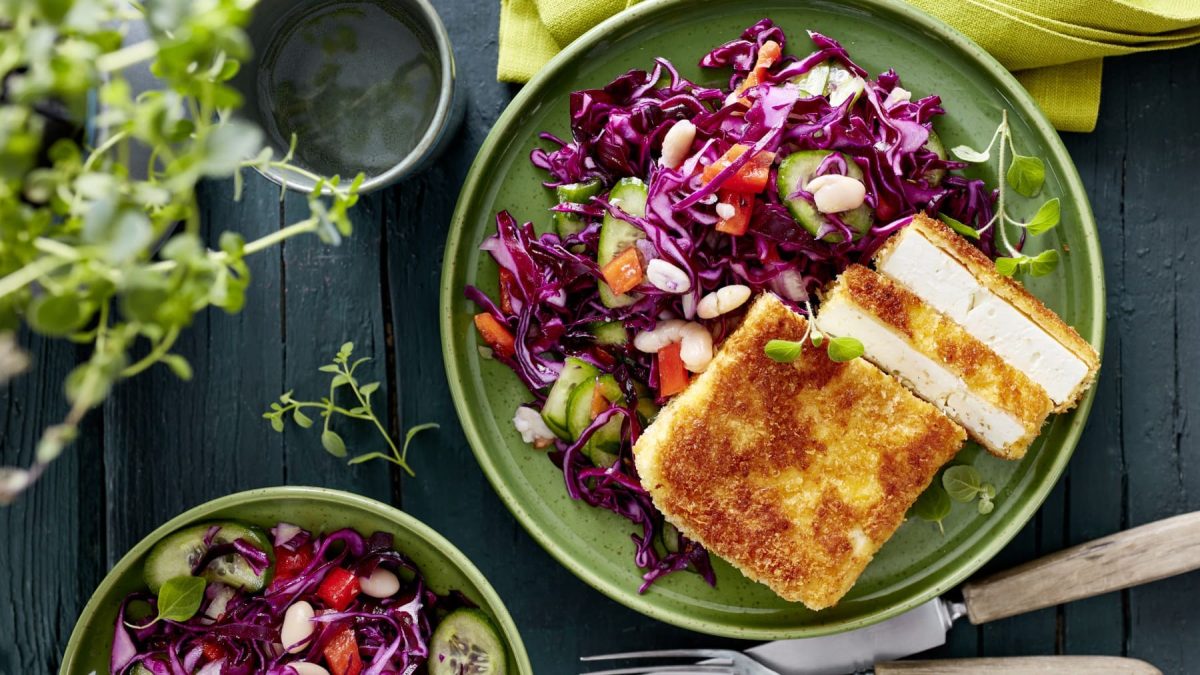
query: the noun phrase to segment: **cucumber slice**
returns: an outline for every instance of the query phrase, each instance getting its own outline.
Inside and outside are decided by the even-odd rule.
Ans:
[[[434,631],[431,640],[428,664],[430,675],[460,675],[464,673],[483,675],[505,675],[507,671],[507,658],[504,643],[499,633],[487,615],[479,609],[457,609],[445,617]]]
[[[250,592],[259,592],[269,583],[274,573],[274,561],[273,548],[266,534],[259,528],[231,521],[220,521],[186,528],[171,535],[159,542],[148,554],[143,572],[145,580],[151,591],[156,594],[165,582],[174,577],[191,575],[193,567],[207,551],[204,539],[210,527],[215,526],[220,528],[213,539],[212,544],[230,543],[240,538],[267,554],[272,564],[260,574],[255,574],[250,565],[238,554],[230,554],[212,561],[199,575],[207,580],[221,583]]]
[[[606,213],[602,222],[598,246],[597,261],[600,267],[604,267],[619,254],[646,236],[643,231],[627,222]],[[647,195],[647,185],[637,178],[622,178],[612,189],[609,194],[609,201],[630,215],[640,217],[645,215]],[[631,293],[619,295],[614,294],[604,281],[599,280],[599,292],[602,303],[607,307],[614,308],[627,306],[635,303],[640,296]]]
[[[574,437],[569,433],[567,422],[569,401],[573,391],[579,384],[592,380],[600,373],[595,366],[575,357],[567,357],[558,379],[551,388],[541,412],[543,419],[553,432],[566,441]]]
[[[594,379],[580,384],[575,387],[571,395],[568,407],[567,426],[571,439],[577,439],[592,421],[591,410],[594,392],[597,385]]]
[[[924,147],[937,155],[942,160],[946,160],[948,156],[944,144],[936,132],[931,129],[926,143]],[[931,186],[936,186],[940,184],[944,178],[946,173],[946,169],[936,169],[931,171],[926,175],[926,179]]]
[[[646,424],[652,423],[656,418],[660,408],[655,402],[653,398],[647,397],[639,397],[636,409],[638,414]]]
[[[825,95],[830,74],[832,60],[827,60],[816,65],[807,72],[792,78],[791,82],[797,85],[802,94],[806,98]]]
[[[603,183],[598,179],[593,179],[588,181],[557,186],[556,195],[560,203],[567,203],[584,204],[603,190]],[[582,217],[576,214],[557,211],[552,215],[556,231],[562,239],[577,234],[587,228],[587,221]]]
[[[599,179],[593,179],[583,182],[561,185],[556,187],[556,194],[560,203],[572,203],[583,204],[588,202],[591,198],[600,194],[602,190],[603,185]]]
[[[611,374],[603,374],[593,381],[583,383],[577,386],[571,396],[568,417],[568,428],[572,438],[577,439],[592,422],[592,401],[597,390],[610,402],[619,402],[623,396],[618,383]],[[615,416],[594,432],[588,442],[581,450],[596,466],[607,467],[618,462],[622,438],[621,434],[624,417]]]
[[[828,224],[828,220],[812,203],[802,198],[788,199],[787,196],[792,194],[809,182],[823,161],[832,151],[809,150],[795,152],[789,155],[781,162],[777,177],[778,192],[794,218],[816,237]],[[855,209],[839,214],[844,222],[854,230],[856,240],[869,230],[872,224],[873,210],[865,203]],[[863,172],[853,159],[843,154],[848,176],[862,181]],[[843,239],[839,232],[831,232],[822,237],[825,242],[838,243]]]
[[[590,325],[589,329],[598,344],[609,346],[621,346],[626,344],[628,340],[628,335],[625,327],[620,321],[614,321],[610,322],[595,322]]]

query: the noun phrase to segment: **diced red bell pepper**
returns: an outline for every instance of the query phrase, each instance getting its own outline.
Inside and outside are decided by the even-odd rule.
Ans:
[[[768,70],[782,55],[782,49],[777,42],[769,40],[760,46],[754,69],[742,81],[737,88],[737,92],[741,93],[752,87],[756,86],[764,80]],[[743,97],[740,102],[750,106],[750,101]]]
[[[359,581],[353,573],[340,567],[335,567],[329,571],[319,586],[316,595],[326,603],[326,605],[338,611],[343,611],[354,601],[360,590]]]
[[[512,294],[516,281],[515,276],[505,268],[500,268],[499,273],[500,308],[505,314],[510,315],[514,314],[512,299]]]
[[[743,235],[747,231],[753,209],[753,197],[746,194],[723,189],[718,191],[719,203],[727,204],[734,209],[733,215],[721,219],[717,224],[715,229],[720,232],[737,236]]]
[[[768,68],[774,64],[782,55],[782,50],[780,45],[776,42],[772,40],[768,40],[761,45],[757,56],[755,68],[752,73],[757,82],[761,82],[765,79]]]
[[[677,342],[668,345],[657,352],[659,392],[661,398],[670,397],[683,391],[688,386],[689,376],[680,356],[681,344]]]
[[[293,551],[281,546],[274,547],[276,565],[275,580],[287,580],[293,578],[309,566],[314,557],[314,553],[311,542]]]
[[[354,630],[350,627],[346,627],[336,634],[323,650],[323,655],[332,675],[359,675],[363,668],[363,663]]]
[[[644,277],[644,270],[640,254],[636,247],[631,246],[616,256],[606,265],[601,270],[605,281],[615,295],[622,295],[637,287],[642,281]]]
[[[208,662],[212,662],[228,656],[228,652],[217,642],[205,639],[202,644],[202,657]]]
[[[505,326],[489,313],[481,313],[474,316],[474,323],[483,340],[498,356],[511,357],[515,354],[515,339]]]
[[[754,194],[764,191],[769,180],[771,166],[775,157],[774,152],[762,151],[752,157],[720,185],[723,190]],[[718,160],[704,169],[702,178],[708,183],[752,147],[744,144],[735,144]]]

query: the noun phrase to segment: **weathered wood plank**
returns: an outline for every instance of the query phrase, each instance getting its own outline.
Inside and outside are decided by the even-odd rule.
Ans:
[[[315,237],[294,238],[283,245],[285,283],[282,319],[285,326],[281,344],[273,347],[284,354],[284,386],[259,404],[264,410],[269,400],[286,389],[295,389],[297,397],[313,401],[327,395],[331,375],[317,371],[320,366],[329,363],[344,341],[355,342],[355,357],[373,358],[355,373],[361,382],[384,381],[387,375],[381,288],[382,195],[365,195],[351,213],[355,232],[338,246],[328,246]],[[352,466],[322,450],[318,428],[302,430],[290,425],[285,435],[286,481],[290,483],[343,489],[385,501],[392,499],[390,465],[378,461]],[[351,456],[373,451],[386,451],[385,443],[369,423],[342,419],[333,421],[333,428],[345,438]],[[309,216],[305,195],[289,194],[284,202],[284,221],[289,224]],[[386,416],[390,406],[385,385],[372,398],[377,415]],[[353,398],[344,390],[336,400],[348,404]]]
[[[102,477],[102,444],[99,414],[94,414],[85,421],[80,439],[66,450],[30,491],[14,504],[0,509],[0,607],[0,674],[43,673],[54,671],[79,611],[104,572],[104,516],[105,487]],[[45,426],[59,422],[67,409],[61,382],[81,357],[74,345],[27,336],[21,338],[22,347],[33,356],[33,368],[0,391],[0,464],[26,466],[32,461],[34,447]]]
[[[260,416],[282,385],[279,253],[275,250],[247,259],[253,276],[243,313],[231,316],[218,311],[203,312],[183,334],[175,351],[190,360],[195,374],[193,382],[181,382],[163,366],[156,366],[115,390],[104,412],[105,467],[108,490],[108,564],[112,564],[146,533],[187,508],[228,493],[284,481],[283,443]],[[248,173],[242,202],[232,201],[232,182],[204,185],[201,194],[206,232],[237,230],[249,240],[278,228],[278,190],[257,175]]]
[[[1121,83],[1141,72],[1135,59],[1114,59],[1106,63],[1101,112],[1097,129],[1093,134],[1066,134],[1064,139],[1084,182],[1096,219],[1106,268],[1108,329],[1097,391],[1090,419],[1067,472],[1067,544],[1074,545],[1118,531],[1124,527],[1123,483],[1126,461],[1122,445],[1123,333],[1121,329],[1125,283],[1124,213],[1123,209],[1126,142],[1126,95]],[[1069,654],[1099,654],[1118,655],[1124,653],[1125,626],[1122,593],[1115,593],[1063,606],[1062,652]]]
[[[1200,507],[1200,475],[1195,468],[1196,444],[1188,423],[1200,402],[1195,396],[1200,377],[1195,368],[1198,354],[1195,339],[1198,313],[1195,258],[1195,212],[1196,168],[1200,159],[1200,118],[1185,113],[1200,104],[1200,49],[1186,52],[1140,56],[1126,83],[1128,112],[1125,194],[1125,294],[1118,326],[1123,338],[1123,440],[1127,462],[1128,525],[1136,525]],[[1200,594],[1200,575],[1193,573],[1129,591],[1128,654],[1158,665],[1164,672],[1200,672],[1200,652],[1182,636],[1195,635],[1200,625],[1195,600]],[[1142,77],[1147,73],[1159,73],[1157,78]]]

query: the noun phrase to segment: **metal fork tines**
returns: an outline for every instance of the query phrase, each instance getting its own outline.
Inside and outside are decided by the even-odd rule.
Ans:
[[[659,673],[669,673],[705,675],[711,674],[722,675],[779,675],[747,655],[740,652],[729,650],[701,649],[678,649],[676,650],[657,650],[621,653],[582,657],[581,661],[588,662],[649,659],[703,659],[702,663],[689,664],[632,666],[623,668],[589,672],[581,675],[649,675]]]

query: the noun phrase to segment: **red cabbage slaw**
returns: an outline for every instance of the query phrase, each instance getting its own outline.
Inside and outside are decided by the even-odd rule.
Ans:
[[[684,79],[670,62],[658,57],[651,71],[631,70],[599,89],[575,91],[570,98],[570,141],[543,132],[540,137],[552,147],[532,151],[531,162],[548,173],[547,188],[598,179],[606,190],[586,204],[560,204],[552,210],[572,212],[589,223],[581,232],[563,237],[554,233],[536,234],[531,223],[519,224],[507,211],[497,214],[497,232],[480,246],[511,276],[500,305],[471,285],[465,295],[514,335],[512,354],[492,353],[519,375],[540,407],[568,355],[584,359],[618,379],[627,400],[600,414],[576,441],[556,440],[549,457],[562,468],[568,493],[590,505],[616,512],[642,529],[634,535],[636,565],[644,570],[641,592],[663,575],[690,567],[715,584],[706,551],[686,538],[676,553],[655,545],[662,536],[665,522],[638,481],[630,452],[640,432],[634,383],[655,388],[659,381],[655,356],[626,347],[599,346],[587,328],[597,321],[620,321],[631,333],[652,329],[665,317],[702,321],[717,345],[740,319],[740,311],[703,321],[695,316],[701,296],[731,283],[749,286],[753,292],[772,291],[803,312],[815,292],[852,263],[867,260],[890,235],[907,225],[915,213],[944,214],[979,230],[991,220],[996,194],[981,181],[948,174],[966,165],[943,158],[927,146],[935,117],[945,113],[936,94],[913,100],[892,69],[871,80],[836,40],[810,31],[815,51],[806,57],[784,56],[764,71],[756,68],[760,48],[770,40],[785,48],[787,36],[769,19],[763,19],[703,57],[701,67],[733,69],[727,87],[705,87]],[[836,214],[826,214],[838,244],[813,235],[794,219],[782,200],[797,197],[813,201],[809,193],[779,195],[774,165],[765,192],[755,195],[747,233],[738,237],[716,231],[717,189],[758,153],[769,152],[780,158],[801,150],[837,150],[859,166],[874,219],[869,229],[857,239]],[[691,290],[682,294],[663,291],[645,282],[637,287],[638,302],[613,309],[599,301],[597,253],[601,219],[606,213],[629,223],[647,235],[637,245],[644,261],[663,258],[688,274]],[[793,81],[830,59],[862,80],[862,92],[834,104],[829,94],[807,95]],[[594,466],[580,451],[592,434],[616,414],[625,418],[621,460],[608,469]],[[687,160],[677,170],[660,165],[655,158],[670,127],[686,119],[697,129]],[[607,200],[607,190],[623,177],[639,177],[649,186],[645,217],[632,216]],[[708,181],[701,174],[736,144],[751,147]],[[984,231],[976,245],[994,258],[993,231]]]
[[[248,593],[217,582],[209,582],[199,612],[187,621],[161,620],[142,628],[149,620],[135,622],[126,618],[135,602],[149,604],[151,618],[155,615],[157,598],[149,592],[133,592],[122,603],[116,623],[110,663],[111,675],[123,675],[141,668],[157,675],[296,675],[289,664],[303,662],[320,663],[327,646],[345,638],[343,631],[352,630],[363,666],[354,675],[376,675],[413,672],[428,660],[432,612],[449,604],[470,604],[462,597],[439,598],[425,584],[416,565],[394,548],[392,535],[378,531],[367,538],[348,528],[321,537],[283,522],[273,529],[276,552],[303,553],[304,565],[285,575],[282,570],[262,593]],[[394,573],[402,581],[400,590],[389,598],[372,598],[361,592],[341,610],[332,609],[317,595],[318,587],[334,569],[343,569],[361,578],[370,576],[380,566]],[[316,609],[316,628],[310,641],[297,653],[287,653],[280,643],[282,619],[288,607],[303,599]],[[236,551],[259,573],[270,563],[265,553],[240,538],[231,544],[212,546],[195,566],[200,571],[211,561]]]

